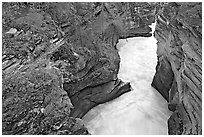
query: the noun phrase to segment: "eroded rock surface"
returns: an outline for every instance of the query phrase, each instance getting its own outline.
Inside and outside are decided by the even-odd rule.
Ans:
[[[2,57],[2,76],[3,82],[2,103],[3,107],[2,112],[2,128],[3,134],[89,134],[87,130],[84,126],[80,118],[93,107],[97,105],[111,100],[130,90],[130,84],[123,82],[117,78],[120,60],[118,53],[115,47],[119,38],[125,38],[137,36],[150,36],[151,29],[146,24],[141,22],[136,26],[130,12],[131,6],[126,3],[31,3],[3,3],[2,12],[2,37],[3,48]],[[136,17],[140,20],[153,20],[146,17],[142,14]],[[147,7],[147,11],[154,12],[148,4],[144,3]]]
[[[2,106],[2,126],[3,134],[11,135],[18,134],[25,135],[36,134],[34,135],[41,134],[88,134],[87,130],[84,126],[82,121],[79,119],[69,117],[70,110],[73,106],[67,94],[64,90],[60,88],[59,80],[55,74],[48,69],[35,69],[37,70],[32,70],[28,73],[22,73],[18,75],[3,81]]]
[[[158,45],[157,53],[158,57],[158,62],[156,70],[157,70],[152,83],[152,86],[156,88],[165,98],[169,103],[169,108],[173,113],[168,121],[169,134],[202,134],[202,3],[187,3],[166,3],[162,9],[158,12],[157,17],[157,23],[154,35],[158,41],[157,45]]]

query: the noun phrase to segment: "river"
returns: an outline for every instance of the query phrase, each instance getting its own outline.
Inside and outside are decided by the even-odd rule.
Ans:
[[[124,94],[117,98],[109,102],[99,105],[92,109],[83,117],[84,123],[88,129],[91,134],[98,135],[140,135],[138,134],[147,135],[164,135],[168,134],[168,130],[167,121],[171,113],[167,108],[167,102],[155,89],[151,87],[152,80],[155,73],[155,69],[157,62],[157,58],[156,51],[157,47],[155,37],[140,37],[130,38],[126,40],[119,40],[117,47],[121,59],[119,72],[117,77],[126,82],[130,82],[133,89],[129,92]],[[154,31],[154,23],[151,27],[152,27]]]

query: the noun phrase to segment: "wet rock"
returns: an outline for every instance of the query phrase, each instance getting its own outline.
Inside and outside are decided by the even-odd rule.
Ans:
[[[2,112],[3,118],[3,134],[88,134],[87,129],[79,121],[76,117],[82,117],[88,110],[97,105],[113,99],[126,92],[130,91],[130,87],[129,83],[124,83],[117,78],[120,59],[115,46],[121,34],[118,32],[115,22],[112,26],[110,22],[103,22],[108,24],[105,29],[95,28],[90,28],[95,23],[83,26],[83,21],[87,18],[80,14],[75,16],[71,12],[70,8],[77,8],[81,4],[75,5],[75,3],[64,5],[53,3],[4,3],[3,9],[4,13],[3,29],[6,31],[3,34],[3,70],[2,74],[3,84],[3,107]],[[111,28],[116,31],[107,37],[107,28]],[[15,34],[5,33],[14,27],[17,31]],[[85,19],[83,20],[76,20],[76,16]],[[62,25],[62,21],[66,21],[67,25]],[[96,17],[96,21],[101,19]],[[66,12],[60,10],[68,10]],[[102,17],[101,13],[98,17]],[[63,20],[69,18],[70,20]]]
[[[138,28],[129,29],[126,35],[124,35],[120,36],[120,39],[128,38],[135,37],[151,37],[152,35],[151,31],[152,31],[150,27],[144,27],[146,28],[142,27],[138,27]]]
[[[125,83],[120,80],[115,80],[117,81],[110,81],[110,82],[95,86],[96,87],[89,87],[84,89],[77,94],[71,97],[72,102],[75,107],[72,111],[70,115],[74,117],[78,117],[81,118],[92,108],[98,105],[99,104],[107,102],[114,99],[123,94],[130,91],[131,85],[130,87],[130,83]]]
[[[158,42],[157,57],[158,55],[158,64],[156,69],[157,71],[153,80],[152,85],[154,87],[162,94],[169,103],[169,109],[174,112],[168,121],[169,130],[169,134],[202,134],[202,79],[202,30],[201,32],[202,24],[202,3],[185,3],[166,3],[162,9],[158,12],[157,17],[157,23],[154,35]],[[169,63],[162,66],[169,66],[162,70],[161,64],[165,64],[163,58],[167,59]],[[158,77],[163,75],[165,78]]]
[[[2,9],[3,13],[2,26],[3,26],[2,43],[2,71],[3,86],[2,97],[3,134],[88,134],[88,132],[79,119],[92,108],[97,105],[111,100],[129,91],[131,87],[129,83],[125,83],[118,79],[117,75],[119,68],[120,58],[115,47],[119,39],[140,36],[149,37],[151,30],[148,26],[154,19],[154,7],[147,3],[143,3],[143,8],[139,5],[132,5],[129,3],[71,3],[27,3],[15,2],[13,3],[3,3]],[[131,13],[135,7],[140,7],[137,12],[138,16],[135,18],[136,13]],[[13,27],[14,31],[10,31]],[[186,48],[187,52],[190,49]]]
[[[156,67],[156,73],[154,77],[151,85],[156,89],[158,90],[156,91],[159,91],[162,96],[168,101],[169,101],[169,91],[172,85],[172,83],[174,76],[171,66],[166,56],[162,56],[161,58],[160,56],[158,63]]]

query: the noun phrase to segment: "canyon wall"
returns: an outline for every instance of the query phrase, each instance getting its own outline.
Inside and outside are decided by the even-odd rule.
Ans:
[[[120,60],[118,53],[115,47],[119,38],[125,38],[137,36],[151,36],[151,30],[146,23],[141,23],[140,15],[136,18],[140,20],[136,28],[134,21],[132,21],[131,13],[127,3],[32,3],[17,3],[3,3],[2,6],[2,93],[2,130],[3,134],[73,134],[89,134],[80,118],[96,105],[109,101],[129,91],[131,87],[129,83],[122,82],[117,76]],[[148,17],[143,17],[148,21]]]
[[[157,43],[158,46],[157,50],[158,62],[156,68],[156,73],[153,80],[152,85],[154,88],[158,90],[161,94],[169,103],[168,107],[173,113],[168,121],[168,129],[169,134],[173,134],[177,135],[184,134],[202,134],[202,3],[187,3],[164,3],[163,7],[157,12],[156,19],[157,23],[154,35],[158,42]]]
[[[2,128],[3,134],[89,134],[80,118],[96,105],[109,101],[125,93],[130,91],[130,84],[122,82],[117,76],[119,68],[120,58],[115,47],[119,39],[141,36],[149,38],[151,30],[148,25],[155,21],[155,13],[157,23],[154,35],[158,42],[158,62],[155,75],[152,84],[169,103],[169,109],[174,112],[168,121],[169,129],[169,134],[202,134],[202,23],[202,3],[106,3],[94,2],[96,3],[3,3],[2,6],[2,113]]]

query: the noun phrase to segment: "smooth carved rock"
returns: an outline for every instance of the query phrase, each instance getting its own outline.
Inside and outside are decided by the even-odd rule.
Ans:
[[[168,120],[169,134],[202,134],[202,68],[202,30],[201,32],[202,24],[202,3],[168,3],[158,12],[157,19],[157,24],[154,35],[158,41],[158,47],[157,51],[158,59],[157,71],[153,80],[152,84],[166,99],[169,103],[169,109],[174,112]],[[166,57],[169,63],[168,68],[170,69],[162,69],[161,64],[165,64],[163,58]],[[168,86],[168,88],[161,88],[163,84],[160,83],[165,83],[164,85]],[[158,77],[158,75],[166,76],[166,78]],[[167,74],[171,74],[173,71],[173,75],[165,75]],[[170,85],[170,80],[172,81]]]
[[[123,82],[116,77],[119,69],[120,58],[115,47],[119,39],[141,36],[146,37],[151,36],[151,30],[148,25],[154,22],[155,4],[145,3],[136,4],[126,3],[51,3],[17,3],[3,3],[3,17],[2,21],[3,31],[2,46],[3,50],[2,55],[3,74],[2,75],[3,82],[2,103],[3,107],[2,111],[3,121],[3,134],[88,134],[88,132],[79,118],[80,118],[92,108],[97,105],[111,100],[130,90],[130,84]],[[137,12],[133,11],[137,7]],[[186,48],[187,52],[191,50]]]
[[[72,111],[70,115],[74,117],[78,117],[80,118],[84,116],[89,110],[99,104],[107,102],[125,93],[130,91],[131,85],[130,87],[130,83],[125,83],[119,80],[115,80],[117,81],[110,81],[110,82],[95,86],[96,87],[88,87],[84,89],[77,94],[71,97],[72,102],[75,107]]]
[[[3,3],[3,54],[2,58],[3,72],[2,76],[3,82],[3,110],[3,134],[88,134],[87,130],[77,117],[81,117],[93,107],[97,105],[111,100],[130,90],[130,83],[124,83],[117,78],[120,60],[118,53],[115,47],[119,38],[124,38],[138,36],[151,36],[150,29],[143,22],[136,28],[129,28],[126,22],[131,22],[132,19],[128,21],[125,19],[127,15],[123,10],[119,11],[120,4],[111,6],[107,3],[35,3]],[[112,12],[117,9],[119,12]],[[122,5],[122,9],[126,7]]]
[[[170,64],[167,58],[162,56],[161,58],[160,56],[156,69],[156,73],[154,77],[151,85],[160,92],[161,95],[168,101],[169,101],[169,91],[171,87],[173,81],[174,75]]]
[[[112,33],[114,34],[107,38],[104,38],[106,42],[102,41],[96,47],[97,54],[94,54],[94,55],[86,64],[84,69],[78,71],[80,72],[81,76],[67,82],[65,81],[63,85],[63,87],[67,92],[74,106],[74,108],[71,113],[71,116],[80,118],[86,114],[89,110],[99,104],[104,103],[113,99],[121,95],[126,92],[130,91],[130,85],[127,83],[120,82],[117,78],[117,74],[119,69],[119,64],[120,60],[119,55],[116,49],[115,50],[116,42],[117,44],[119,38],[118,33]],[[109,28],[112,29],[116,29],[114,28],[116,27],[111,24]]]

